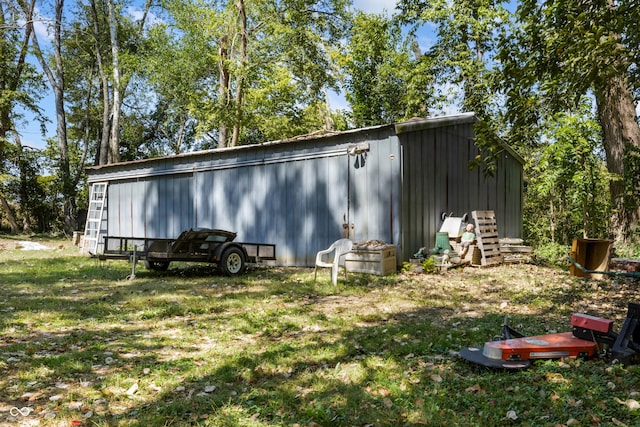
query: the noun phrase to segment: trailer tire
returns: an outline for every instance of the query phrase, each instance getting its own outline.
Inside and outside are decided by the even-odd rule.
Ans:
[[[239,274],[243,272],[245,268],[245,256],[242,250],[236,247],[230,247],[224,251],[222,256],[218,264],[218,269],[222,274],[229,275],[234,275]]]
[[[168,269],[170,262],[168,261],[153,261],[145,260],[144,263],[145,267],[149,270],[158,271],[165,271]]]

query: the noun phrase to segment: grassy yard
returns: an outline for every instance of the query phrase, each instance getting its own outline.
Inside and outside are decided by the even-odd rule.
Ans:
[[[611,318],[619,330],[626,313],[627,302],[640,300],[637,280],[609,279],[603,282],[578,279],[561,270],[530,265],[508,265],[492,268],[466,268],[433,275],[400,274],[387,277],[355,275],[333,287],[326,271],[315,284],[312,269],[255,268],[238,278],[218,276],[206,265],[179,265],[162,274],[138,270],[136,280],[126,280],[132,266],[122,261],[99,262],[78,254],[78,249],[65,242],[47,242],[51,251],[15,250],[15,242],[4,240],[0,254],[0,425],[14,426],[409,426],[414,425],[517,426],[640,426],[640,367],[611,365],[602,360],[561,360],[536,362],[530,369],[516,372],[498,372],[470,365],[456,356],[460,347],[480,345],[497,334],[506,315],[514,328],[531,335],[570,330],[570,316],[574,311]]]

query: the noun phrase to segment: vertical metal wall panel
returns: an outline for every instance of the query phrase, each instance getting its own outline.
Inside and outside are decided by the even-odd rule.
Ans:
[[[425,204],[428,197],[423,188],[423,179],[434,169],[429,166],[430,159],[421,155],[422,147],[427,144],[421,140],[422,134],[410,133],[402,136],[403,142],[402,158],[401,160],[404,164],[403,172],[402,199],[402,230],[401,245],[405,253],[411,252],[411,248],[417,248],[422,246],[418,242],[423,242],[424,226],[425,228],[422,206]],[[403,258],[406,254],[398,254]],[[425,174],[421,173],[424,168]],[[412,139],[419,139],[413,142]]]
[[[278,242],[277,251],[277,255],[279,262],[285,265],[296,265],[294,261],[294,254],[289,245],[286,235],[289,224],[289,212],[287,212],[288,201],[291,195],[288,189],[287,168],[288,164],[278,164],[274,169],[274,174],[276,178],[273,182],[273,188],[279,189],[279,192],[273,195],[274,199],[274,209],[270,214],[272,217],[272,228],[266,229],[267,237],[266,242]]]
[[[213,177],[213,186],[210,190],[210,214],[208,220],[211,228],[229,229],[238,232],[234,227],[236,223],[237,218],[243,215],[240,204],[240,197],[244,190],[243,185],[238,179],[239,173],[239,169],[225,169],[217,171]]]
[[[170,180],[163,177],[155,177],[137,181],[134,190],[135,194],[131,212],[133,228],[132,235],[145,237],[174,238],[178,236],[181,231],[194,227],[194,194],[193,190],[194,180],[191,174],[174,175]]]
[[[287,218],[287,228],[285,231],[285,238],[290,257],[296,259],[297,257],[306,258],[306,253],[304,250],[304,244],[301,240],[304,233],[303,222],[307,214],[307,205],[303,196],[303,192],[301,188],[301,180],[304,169],[301,161],[295,161],[287,166],[287,196],[286,204],[287,210],[286,214]]]
[[[394,178],[393,173],[398,173],[399,166],[393,163],[391,156],[395,159],[399,158],[399,149],[396,138],[388,135],[369,135],[368,139],[377,141],[375,145],[367,152],[349,156],[347,160],[349,187],[349,204],[348,208],[349,225],[353,224],[353,240],[362,241],[378,240],[397,244],[398,240],[395,230],[399,230],[400,222],[394,214],[397,210],[393,205],[399,198],[399,192],[395,185],[399,185],[399,181]],[[353,143],[367,142],[357,140]]]
[[[152,215],[149,219],[153,225],[152,227],[154,236],[148,237],[175,238],[171,220],[167,215],[168,204],[173,204],[173,200],[169,199],[169,194],[166,193],[166,179],[160,177],[148,178],[147,197],[146,203],[150,204],[150,214]],[[171,179],[178,179],[177,175]]]
[[[138,222],[134,220],[135,194],[134,189],[135,185],[135,181],[128,181],[124,186],[122,194],[123,202],[121,206],[121,214],[124,221],[127,226],[125,230],[126,235],[137,235],[135,227]]]
[[[432,247],[435,240],[435,232],[438,228],[439,219],[438,217],[439,213],[448,209],[444,195],[447,184],[446,178],[447,168],[447,146],[444,142],[442,137],[443,131],[441,128],[431,130],[434,141],[434,151],[433,153],[435,178],[432,184],[432,188],[427,191],[434,191],[434,203],[430,206],[423,206],[428,221],[426,225],[427,234],[424,243],[428,242],[428,246]],[[433,216],[432,212],[436,213]]]
[[[131,214],[132,234],[139,236],[144,236],[145,232],[145,205],[143,196],[145,184],[144,181],[133,181],[130,186]]]
[[[108,221],[106,229],[106,235],[120,235],[120,224],[118,212],[118,206],[120,202],[119,196],[122,185],[109,185],[107,188],[108,193],[107,202],[107,213]]]
[[[143,237],[171,238],[175,237],[170,235],[170,230],[165,225],[164,219],[161,214],[160,205],[162,196],[157,188],[157,184],[158,178],[149,178],[141,181],[146,183],[146,185],[143,193],[144,197],[143,201],[145,208],[145,232]]]
[[[200,228],[212,228],[212,225],[210,224],[211,210],[210,206],[212,197],[212,187],[213,189],[212,181],[213,173],[210,171],[203,171],[195,174],[195,188],[194,190],[197,195],[195,214],[196,215],[195,222],[196,226]]]
[[[304,263],[308,265],[313,262],[311,253],[316,227],[318,227],[318,223],[324,220],[319,217],[320,205],[317,195],[317,187],[320,183],[317,168],[313,168],[310,170],[302,164],[300,164],[302,170],[299,184],[302,196],[306,206],[306,214],[302,221],[301,234],[298,240],[304,245],[299,253],[305,254]],[[315,159],[313,163],[318,162]]]
[[[107,207],[108,217],[112,219],[107,224],[107,233],[111,235],[132,235],[138,228],[144,226],[140,218],[140,213],[143,206],[135,202],[139,199],[139,194],[140,184],[132,180],[128,180],[115,185],[108,189],[108,202]]]

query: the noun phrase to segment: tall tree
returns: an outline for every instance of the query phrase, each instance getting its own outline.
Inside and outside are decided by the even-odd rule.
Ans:
[[[112,70],[112,89],[113,87],[111,110],[111,121],[108,163],[114,163],[119,162],[120,158],[119,148],[119,134],[120,122],[121,100],[123,97],[123,82],[121,77],[120,50],[114,0],[107,0],[109,32],[109,36],[111,46]]]
[[[403,22],[418,26],[426,24],[434,25],[437,38],[425,54],[429,63],[429,72],[435,75],[434,83],[443,94],[445,99],[457,99],[459,104],[454,106],[464,111],[475,111],[482,119],[491,117],[491,107],[496,105],[491,88],[493,76],[493,60],[496,50],[498,35],[508,18],[508,13],[503,5],[504,0],[436,0],[415,2],[410,0],[400,0],[397,5],[400,10],[399,19]]]
[[[199,55],[208,61],[195,60],[195,65],[185,61],[191,75],[198,76],[199,87],[194,87],[190,111],[197,123],[201,134],[209,135],[219,147],[261,140],[274,132],[280,138],[289,136],[289,129],[311,128],[300,124],[312,117],[305,113],[306,108],[324,103],[324,88],[336,86],[335,68],[330,59],[331,46],[337,44],[346,22],[348,1],[344,0],[317,1],[297,0],[260,1],[248,2],[237,0],[204,5],[196,1],[186,0],[169,4],[184,52],[193,52],[195,44],[200,46]],[[275,123],[284,124],[277,134],[273,128]],[[182,61],[183,52],[177,51],[176,56]],[[201,67],[197,72],[193,65]],[[314,107],[318,113],[323,109]]]
[[[601,129],[590,110],[592,104],[584,102],[572,113],[562,112],[545,118],[543,125],[545,129],[540,147],[527,156],[527,201],[525,205],[525,235],[529,242],[538,245],[550,242],[565,244],[575,237],[581,235],[586,238],[606,238],[607,229],[601,225],[608,223],[609,208],[609,198],[607,192],[608,175],[601,146]]]
[[[44,121],[37,103],[42,88],[40,77],[32,66],[26,60],[32,28],[21,23],[24,19],[23,11],[26,10],[27,21],[32,18],[35,1],[23,5],[7,1],[0,3],[0,164],[2,168],[0,172],[4,175],[8,164],[16,165],[16,157],[7,155],[9,150],[13,152],[22,147],[16,122],[21,120],[18,107],[22,108],[35,114],[39,121]],[[4,214],[13,232],[19,231],[19,226],[14,211],[4,191],[0,191],[0,209]]]
[[[500,59],[504,65],[507,102],[511,122],[522,126],[535,125],[545,112],[554,112],[574,109],[582,97],[591,95],[595,98],[598,120],[602,129],[607,168],[614,177],[610,182],[610,195],[612,204],[611,233],[616,241],[625,241],[634,236],[638,238],[640,187],[640,176],[633,171],[639,171],[640,133],[632,90],[639,87],[640,82],[632,80],[638,64],[635,56],[640,47],[636,29],[640,14],[633,1],[619,1],[601,0],[586,2],[579,0],[554,0],[542,3],[532,0],[523,0],[516,13],[520,23],[505,41]]]
[[[441,111],[474,111],[480,120],[475,129],[477,145],[481,147],[485,157],[473,162],[471,166],[484,165],[484,174],[491,174],[495,168],[495,157],[500,153],[503,130],[500,112],[501,100],[493,89],[494,82],[497,77],[494,58],[497,51],[499,36],[508,20],[509,12],[504,8],[505,0],[432,0],[424,1],[398,0],[398,6],[400,10],[399,19],[403,22],[417,26],[427,24],[435,26],[436,40],[426,52],[421,62],[421,70],[432,77],[432,89],[436,95],[436,101]]]
[[[428,104],[429,86],[424,84],[423,91],[412,90],[412,78],[421,60],[421,54],[412,59],[408,50],[403,43],[400,26],[393,24],[391,20],[381,15],[373,15],[360,12],[355,16],[344,51],[342,65],[345,74],[346,98],[351,106],[354,126],[360,127],[392,122],[418,114],[425,114],[421,107]]]
[[[42,69],[48,80],[54,95],[54,99],[56,119],[56,135],[58,150],[58,174],[61,184],[61,190],[64,201],[64,229],[69,233],[76,229],[77,221],[76,191],[71,171],[68,146],[64,91],[65,83],[62,49],[62,27],[64,15],[64,0],[54,0],[54,18],[50,22],[52,37],[52,63],[50,64],[41,47],[36,33],[33,29],[33,19],[28,19],[26,25],[31,28],[31,38],[35,55]],[[24,0],[20,0],[26,17],[31,15],[30,8]]]
[[[81,50],[86,69],[90,69],[95,80],[86,81],[83,77],[80,81],[85,89],[100,95],[101,115],[99,137],[96,153],[96,164],[106,164],[121,161],[121,134],[123,130],[124,113],[122,109],[132,80],[143,71],[143,61],[137,58],[142,57],[141,48],[146,40],[145,26],[152,4],[150,0],[145,1],[139,15],[133,16],[129,13],[125,3],[117,3],[113,0],[90,0],[88,5],[79,7],[78,19],[75,23],[76,27],[70,30],[66,42],[74,51]],[[89,41],[92,45],[92,54],[90,58],[84,57],[88,53]],[[85,34],[92,34],[88,40]],[[76,58],[69,58],[72,63]]]

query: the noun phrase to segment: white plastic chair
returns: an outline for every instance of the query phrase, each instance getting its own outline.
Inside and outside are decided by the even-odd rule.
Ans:
[[[347,272],[345,266],[345,254],[352,250],[353,242],[349,239],[339,239],[332,244],[328,249],[317,252],[314,273],[314,281],[317,277],[317,271],[319,267],[324,268],[332,268],[331,275],[332,282],[335,286],[337,282],[338,271],[340,267],[343,267],[345,271],[345,279]],[[333,252],[335,252],[331,261],[325,261],[324,259]]]

